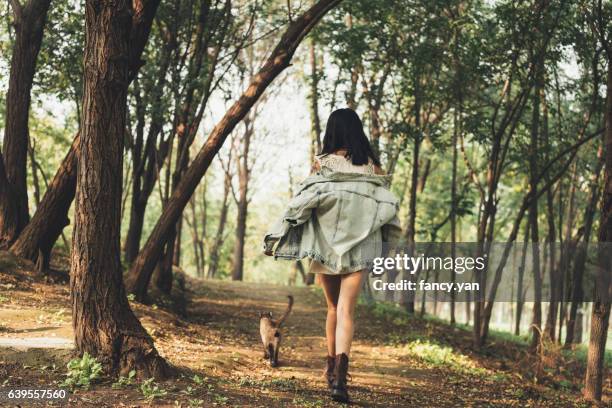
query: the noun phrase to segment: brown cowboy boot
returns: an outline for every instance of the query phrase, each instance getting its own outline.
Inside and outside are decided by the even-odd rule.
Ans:
[[[326,365],[327,365],[325,373],[326,381],[327,379],[328,388],[331,389],[333,384],[334,376],[335,361],[335,357],[327,355],[326,360]]]
[[[347,390],[347,378],[349,361],[348,357],[345,353],[341,353],[343,354],[336,355],[335,362],[334,373],[334,379],[332,385],[331,397],[335,401],[345,403],[349,403],[349,398]]]

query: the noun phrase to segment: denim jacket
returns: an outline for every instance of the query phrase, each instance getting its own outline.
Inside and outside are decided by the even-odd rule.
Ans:
[[[331,274],[348,273],[371,267],[374,258],[382,255],[383,243],[394,244],[399,238],[401,230],[397,215],[399,207],[398,199],[388,188],[390,177],[383,175],[371,175],[337,172],[325,167],[316,174],[307,177],[301,184],[297,192],[290,202],[282,218],[276,222],[264,237],[264,252],[278,259],[296,260],[309,257],[322,263]]]

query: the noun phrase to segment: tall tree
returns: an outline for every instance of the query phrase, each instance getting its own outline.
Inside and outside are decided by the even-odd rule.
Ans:
[[[296,49],[307,34],[329,10],[337,5],[342,0],[320,0],[300,17],[291,22],[277,45],[260,70],[254,75],[248,87],[241,96],[230,108],[212,131],[207,140],[192,162],[185,171],[172,196],[152,232],[148,240],[131,267],[128,278],[128,285],[130,292],[134,293],[139,300],[143,300],[146,296],[147,289],[154,266],[160,258],[160,253],[164,244],[183,211],[199,182],[206,172],[212,160],[236,125],[241,121],[268,86],[289,64]]]
[[[244,132],[240,140],[241,144],[240,151],[236,158],[236,165],[238,177],[238,194],[235,198],[237,209],[237,214],[233,257],[232,274],[232,280],[242,280],[244,272],[244,251],[247,228],[247,224],[248,206],[250,201],[249,192],[249,187],[252,171],[252,165],[250,161],[251,146],[254,135],[254,122],[257,116],[257,106],[255,106],[243,120],[244,126]]]
[[[607,66],[606,98],[604,134],[603,138],[605,167],[604,174],[604,184],[601,208],[601,216],[598,237],[600,244],[598,259],[599,266],[597,276],[597,281],[593,305],[592,304],[590,335],[584,393],[585,397],[593,400],[600,401],[602,396],[602,387],[604,375],[604,361],[612,300],[612,279],[610,271],[612,263],[612,253],[610,247],[612,240],[612,29],[610,25],[610,16],[612,16],[612,8],[608,2],[604,8],[601,0],[593,8],[593,18],[591,24],[592,29],[602,45]]]
[[[132,8],[130,0],[87,0],[85,7],[84,87],[83,108],[77,170],[75,221],[71,261],[71,300],[76,349],[81,353],[87,352],[101,360],[112,373],[126,373],[135,368],[141,377],[165,377],[169,372],[169,367],[156,351],[151,338],[131,310],[124,288],[120,258],[120,228],[123,156],[127,107],[127,92],[129,84],[129,54]]]
[[[246,34],[240,38],[231,38],[230,24],[234,19],[231,12],[232,1],[213,3],[209,0],[200,0],[196,13],[188,7],[188,12],[195,16],[193,34],[187,36],[185,50],[191,50],[188,60],[184,65],[185,71],[172,73],[174,78],[184,78],[184,84],[176,94],[174,110],[175,108],[171,142],[176,139],[176,145],[170,192],[175,190],[189,163],[190,148],[194,141],[211,94],[228,70],[228,66],[222,66],[220,78],[215,76],[221,50],[226,47],[228,55],[233,56],[242,48],[251,31],[251,24],[247,24]],[[172,265],[179,265],[181,245],[182,217],[179,217],[174,229],[166,238],[163,255],[156,267],[154,283],[163,293],[170,293],[172,285]],[[230,65],[234,62],[234,58],[226,58]],[[253,15],[248,15],[247,20],[251,20]],[[230,49],[230,43],[236,50]],[[180,52],[177,56],[182,57]]]
[[[207,273],[207,278],[213,278],[216,276],[220,263],[222,247],[225,237],[225,231],[229,207],[229,198],[232,188],[233,168],[232,164],[233,146],[233,140],[230,144],[231,148],[229,149],[227,161],[226,163],[219,157],[224,174],[223,181],[223,191],[221,200],[217,226],[209,256],[210,261]]]
[[[27,186],[28,127],[31,93],[36,67],[36,63],[42,42],[44,29],[51,0],[29,0],[22,5],[19,0],[10,0],[14,18],[15,37],[10,66],[10,73],[6,98],[6,115],[2,154],[0,154],[0,210],[0,248],[8,248],[29,221]]]
[[[52,247],[61,234],[64,227],[69,223],[68,212],[74,198],[76,185],[77,152],[79,148],[80,138],[78,132],[71,146],[44,195],[34,215],[11,247],[11,251],[21,257],[37,262],[47,262]],[[142,56],[160,0],[134,0],[133,7],[132,28],[130,32],[129,71],[129,80],[133,80],[144,63]],[[39,260],[39,256],[46,259]]]

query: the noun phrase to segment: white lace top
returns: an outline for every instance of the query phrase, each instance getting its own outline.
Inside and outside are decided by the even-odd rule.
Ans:
[[[371,159],[369,161],[367,165],[355,165],[343,155],[331,154],[316,155],[316,159],[322,168],[324,166],[338,172],[369,174],[376,174],[374,165]]]

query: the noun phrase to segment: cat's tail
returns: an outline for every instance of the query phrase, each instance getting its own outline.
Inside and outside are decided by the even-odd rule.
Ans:
[[[284,313],[278,322],[278,326],[280,327],[291,312],[293,306],[294,300],[292,295],[289,295],[288,298],[288,303],[286,311]]]

